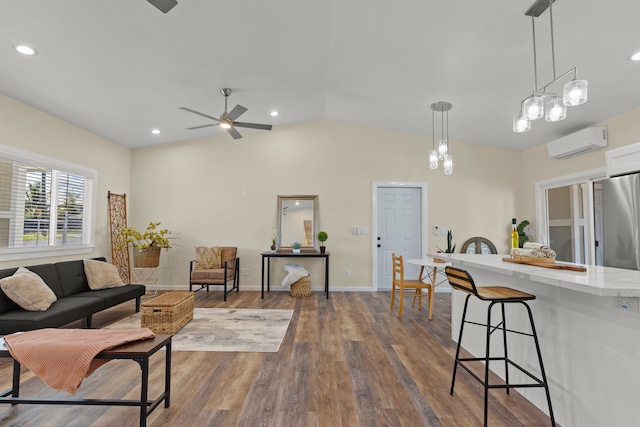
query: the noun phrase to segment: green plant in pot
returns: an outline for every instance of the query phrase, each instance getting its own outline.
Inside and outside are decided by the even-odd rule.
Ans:
[[[302,245],[301,243],[296,241],[291,244],[293,253],[300,253],[300,252]]]
[[[274,251],[277,249],[277,241],[278,235],[277,231],[275,227],[273,227],[272,230],[272,239],[271,250]]]
[[[441,252],[448,253],[453,253],[455,252],[456,244],[452,244],[452,232],[450,229],[447,233],[447,249],[445,250],[438,248]]]
[[[529,238],[525,231],[526,227],[530,224],[528,220],[524,220],[517,225],[518,240],[518,244],[519,248],[523,248],[524,244],[529,241]]]
[[[317,236],[318,240],[320,243],[320,251],[321,253],[325,253],[326,247],[324,246],[324,242],[328,239],[328,235],[326,232],[322,231],[320,231]]]
[[[124,227],[119,230],[119,235],[125,239],[122,245],[132,245],[133,251],[134,267],[141,268],[157,267],[159,265],[160,251],[163,248],[167,250],[171,248],[170,237],[171,231],[159,228],[161,222],[149,222],[146,230],[142,233],[132,227]]]

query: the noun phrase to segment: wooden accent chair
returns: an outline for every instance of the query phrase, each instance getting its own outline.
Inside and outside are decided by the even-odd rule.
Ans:
[[[228,293],[234,290],[239,291],[239,282],[240,260],[237,256],[237,247],[196,247],[196,254],[198,259],[190,261],[190,275],[189,288],[191,292],[194,285],[201,285],[196,291],[200,290],[206,287],[207,293],[209,290],[209,286],[216,285],[224,287],[224,301],[226,301]],[[232,287],[228,289],[228,281],[233,283]],[[212,257],[213,253],[217,254]]]
[[[393,252],[392,257],[393,276],[392,277],[392,291],[390,308],[393,309],[395,297],[396,287],[400,289],[398,318],[402,316],[403,303],[404,299],[404,289],[415,289],[415,294],[418,298],[420,310],[422,307],[422,289],[428,289],[429,307],[429,314],[430,316],[433,306],[433,296],[434,288],[432,284],[422,282],[420,278],[416,280],[408,279],[404,279],[404,264],[402,256],[396,256]]]

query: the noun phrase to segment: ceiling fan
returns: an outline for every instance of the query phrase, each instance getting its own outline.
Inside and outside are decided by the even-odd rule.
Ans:
[[[169,12],[173,7],[177,5],[177,0],[146,0],[162,12],[165,13]]]
[[[187,128],[187,129],[192,130],[215,126],[219,126],[224,129],[235,139],[242,138],[241,134],[234,128],[240,127],[264,130],[272,130],[272,125],[241,122],[235,120],[248,109],[238,104],[229,112],[227,112],[227,104],[228,98],[232,91],[230,88],[223,88],[220,92],[225,96],[225,110],[218,118],[202,113],[186,107],[179,107],[179,109],[208,118],[217,122],[210,124]]]

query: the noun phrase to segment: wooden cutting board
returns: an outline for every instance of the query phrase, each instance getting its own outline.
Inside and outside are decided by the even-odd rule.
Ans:
[[[532,265],[547,268],[553,269],[568,270],[580,272],[585,272],[587,271],[586,267],[580,265],[568,264],[561,264],[553,263],[546,261],[539,261],[534,259],[526,260],[517,260],[510,258],[503,258],[503,261],[521,264]]]

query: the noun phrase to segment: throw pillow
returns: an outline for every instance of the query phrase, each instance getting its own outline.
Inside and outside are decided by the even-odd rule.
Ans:
[[[215,247],[195,246],[196,254],[196,262],[195,269],[216,269],[221,268],[221,247]]]
[[[0,287],[8,297],[22,308],[29,311],[46,311],[57,298],[55,293],[49,288],[40,276],[21,266],[14,274],[15,275],[0,279]]]
[[[125,286],[125,285],[120,276],[117,267],[106,262],[94,260],[84,259],[84,269],[90,289],[95,290],[118,287]]]

